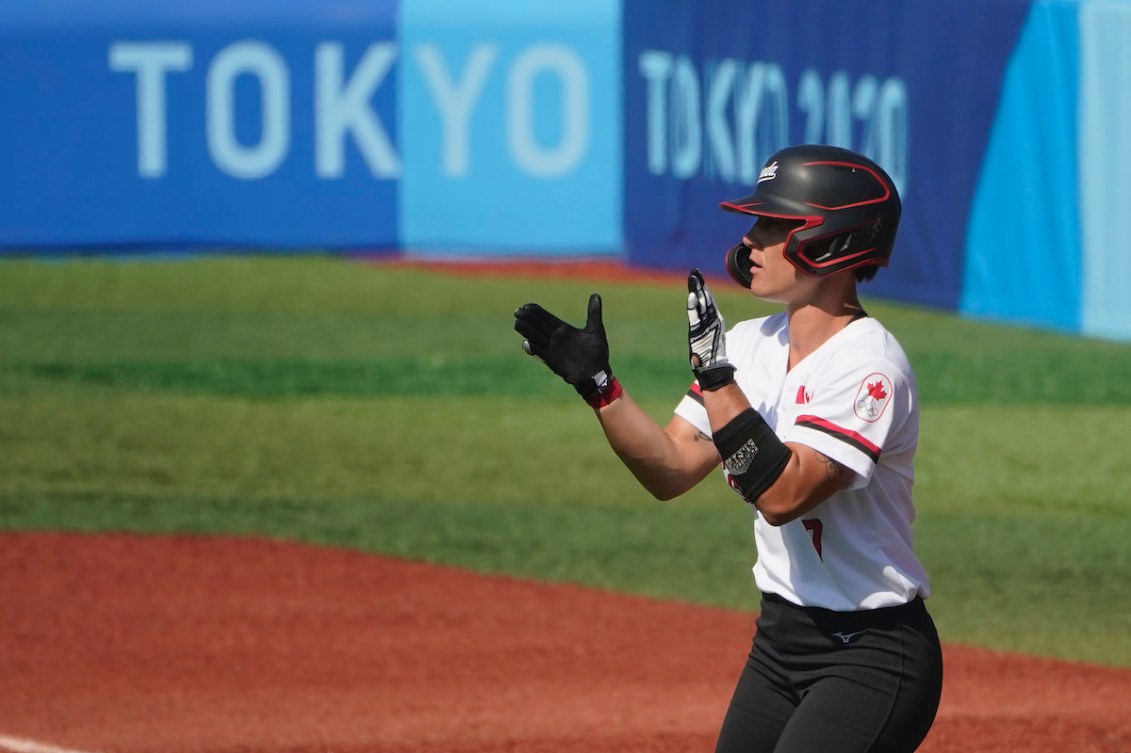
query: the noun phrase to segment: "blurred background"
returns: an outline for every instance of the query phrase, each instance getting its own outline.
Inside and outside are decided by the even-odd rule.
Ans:
[[[1131,255],[1119,229],[1131,206],[1131,2],[1108,0],[573,0],[567,3],[434,0],[0,0],[0,529],[230,533],[298,539],[494,571],[752,610],[750,511],[714,482],[672,505],[656,504],[627,476],[575,394],[520,351],[511,312],[533,299],[577,323],[592,289],[602,290],[615,369],[644,407],[663,422],[688,385],[683,277],[693,264],[724,280],[723,253],[748,227],[717,204],[749,192],[766,157],[787,144],[818,141],[857,149],[880,161],[901,187],[905,213],[891,266],[865,287],[869,309],[902,340],[919,375],[924,431],[917,469],[920,550],[937,584],[932,606],[946,639],[1131,667],[1131,479],[1125,471],[1131,400]],[[548,276],[455,275],[458,267],[534,260],[548,264]],[[565,274],[579,258],[613,270],[673,275],[634,283]],[[721,281],[716,292],[729,322],[770,311]]]
[[[1125,127],[1131,113],[1131,3],[1108,0],[764,0],[742,3],[713,0],[580,0],[535,8],[518,0],[469,3],[452,0],[201,0],[185,5],[133,0],[5,0],[0,5],[0,250],[6,254],[194,250],[381,252],[412,257],[601,256],[648,269],[720,268],[722,253],[745,228],[744,219],[721,215],[717,202],[747,193],[767,156],[788,143],[821,142],[857,149],[876,159],[896,178],[906,203],[896,262],[872,287],[873,294],[977,316],[1111,338],[1131,339],[1131,304],[1124,292],[1131,268],[1118,228],[1131,203],[1131,149]]]

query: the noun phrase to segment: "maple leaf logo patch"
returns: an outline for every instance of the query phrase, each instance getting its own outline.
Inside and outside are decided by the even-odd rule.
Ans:
[[[873,373],[863,380],[857,394],[854,405],[855,414],[861,419],[868,422],[874,422],[879,420],[890,401],[890,397],[893,391],[891,381],[884,374]]]

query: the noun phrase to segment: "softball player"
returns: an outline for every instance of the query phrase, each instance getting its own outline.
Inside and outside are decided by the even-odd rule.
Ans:
[[[900,214],[900,200],[890,178],[877,164],[854,152],[822,145],[788,147],[769,158],[751,195],[721,206],[758,219],[726,258],[731,277],[758,298],[784,305],[781,313],[740,323],[729,331],[697,269],[688,278],[689,357],[695,381],[662,429],[635,403],[612,374],[599,295],[590,297],[586,327],[577,329],[533,303],[514,313],[525,351],[545,362],[593,407],[612,448],[644,487],[659,499],[672,499],[702,481],[721,462],[727,484],[752,506],[757,559],[752,572],[763,597],[752,646],[723,722],[716,749],[718,753],[914,752],[933,723],[941,692],[942,662],[938,635],[923,602],[931,587],[913,548],[913,461],[918,439],[918,399],[912,367],[896,339],[861,307],[856,288],[890,258]]]

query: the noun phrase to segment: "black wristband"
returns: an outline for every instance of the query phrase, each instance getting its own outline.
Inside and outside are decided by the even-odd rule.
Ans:
[[[708,391],[714,391],[734,382],[735,367],[728,363],[723,363],[703,368],[694,368],[693,372],[701,388]]]
[[[782,474],[793,453],[777,436],[757,411],[749,407],[713,434],[714,443],[722,458],[732,484],[748,502],[753,504]]]

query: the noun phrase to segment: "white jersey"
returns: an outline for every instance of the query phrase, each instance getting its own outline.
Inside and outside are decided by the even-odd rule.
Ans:
[[[726,336],[727,355],[736,369],[736,381],[754,407],[782,441],[807,445],[855,472],[851,484],[799,518],[779,527],[771,526],[755,511],[754,531],[758,557],[753,569],[756,584],[763,593],[772,593],[798,605],[842,611],[855,611],[898,605],[929,594],[928,576],[914,553],[912,527],[915,512],[912,501],[913,461],[918,439],[917,391],[910,363],[896,339],[876,320],[862,317],[841,330],[788,372],[789,336],[785,313],[739,323]],[[674,412],[711,437],[710,424],[696,383]]]

